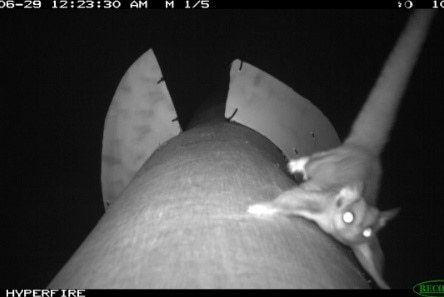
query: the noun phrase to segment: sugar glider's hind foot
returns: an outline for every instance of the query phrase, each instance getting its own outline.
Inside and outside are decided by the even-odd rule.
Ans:
[[[300,157],[302,158],[294,159],[290,160],[287,165],[287,168],[290,173],[295,175],[299,175],[302,177],[303,181],[305,181],[309,178],[307,172],[305,168],[309,160],[309,157]]]
[[[270,216],[279,213],[279,209],[275,208],[272,203],[257,203],[259,204],[254,204],[249,206],[247,210],[248,213],[259,216]]]

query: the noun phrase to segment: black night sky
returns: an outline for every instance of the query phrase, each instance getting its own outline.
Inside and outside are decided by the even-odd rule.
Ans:
[[[210,87],[223,89],[231,61],[239,58],[271,74],[314,103],[331,121],[343,139],[410,13],[394,10],[284,10],[168,10],[134,11],[37,11],[0,13],[0,57],[3,146],[6,150],[2,155],[2,225],[6,232],[2,242],[3,255],[0,287],[15,288],[37,288],[46,286],[81,243],[103,214],[100,179],[101,145],[105,115],[119,81],[131,64],[149,48],[154,49],[182,123],[186,122]],[[444,240],[442,154],[442,101],[444,97],[443,17],[441,12],[436,18],[408,88],[390,141],[383,155],[384,174],[379,205],[383,209],[401,206],[401,214],[379,234],[386,257],[386,279],[393,288],[410,288],[422,281],[444,278],[444,256],[442,245]]]

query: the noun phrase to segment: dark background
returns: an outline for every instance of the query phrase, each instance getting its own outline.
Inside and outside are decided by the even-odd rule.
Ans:
[[[0,287],[17,288],[36,288],[46,286],[82,242],[104,213],[100,184],[101,143],[105,115],[119,81],[131,64],[149,48],[154,48],[182,124],[187,121],[207,91],[205,86],[228,75],[228,62],[240,58],[278,78],[320,108],[333,124],[343,139],[409,15],[406,11],[388,10],[280,11],[276,10],[128,11],[109,12],[50,11],[12,12],[0,14],[0,57],[3,146],[6,150],[2,155],[2,225],[6,230],[2,243],[3,257]],[[410,288],[421,281],[444,278],[443,234],[442,123],[441,119],[444,88],[442,29],[443,22],[442,13],[437,16],[404,98],[391,139],[383,156],[384,173],[379,206],[383,209],[401,206],[401,214],[379,234],[386,257],[386,280],[395,288]]]

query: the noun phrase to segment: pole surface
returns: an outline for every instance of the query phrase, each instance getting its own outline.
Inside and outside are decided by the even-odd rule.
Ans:
[[[223,122],[212,122],[198,125],[172,139],[155,151],[117,201],[112,205],[79,248],[48,286],[52,288],[368,288],[369,286],[348,250],[320,230],[316,225],[301,218],[276,217],[271,219],[256,217],[245,212],[249,204],[273,199],[281,192],[295,185],[294,181],[285,171],[285,157],[269,140],[253,130],[238,124]]]

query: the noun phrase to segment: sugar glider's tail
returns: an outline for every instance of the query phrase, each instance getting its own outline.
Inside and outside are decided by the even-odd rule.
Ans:
[[[415,64],[418,58],[422,45],[426,38],[427,32],[433,18],[435,11],[431,9],[423,9],[414,11],[398,40],[393,50],[384,65],[380,75],[377,80],[357,118],[354,122],[349,137],[344,142],[358,144],[368,149],[376,155],[379,155],[383,149],[393,125],[398,107]]]

